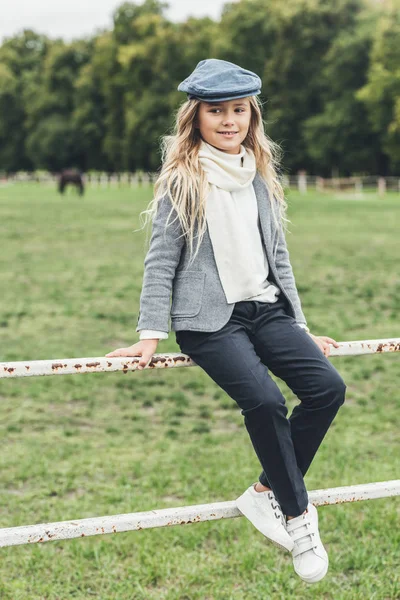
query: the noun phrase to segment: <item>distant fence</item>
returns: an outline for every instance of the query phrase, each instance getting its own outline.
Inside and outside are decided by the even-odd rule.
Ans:
[[[43,542],[146,529],[238,517],[242,516],[234,501],[222,502],[116,515],[89,518],[0,529],[0,547]],[[121,371],[125,374],[138,369],[140,357],[121,357],[115,358],[95,357],[84,358],[7,362],[0,363],[0,378],[9,378],[54,375],[93,373]],[[318,506],[382,498],[400,495],[400,479],[390,481],[378,482],[309,491],[309,501]],[[331,356],[341,356],[400,352],[400,338],[387,339],[340,342],[339,347],[331,349]],[[145,369],[197,366],[188,355],[179,353],[154,354]]]
[[[84,181],[88,186],[107,187],[130,186],[134,187],[144,185],[152,184],[156,181],[157,173],[153,172],[148,172],[138,171],[136,172],[122,172],[118,173],[96,172],[88,172],[83,175]],[[21,183],[34,182],[44,184],[56,185],[58,178],[58,174],[54,174],[46,172],[19,172],[13,174],[0,176],[0,184],[6,185],[8,183]]]
[[[312,190],[320,192],[349,192],[360,195],[365,191],[376,191],[381,197],[388,192],[400,193],[400,177],[364,176],[342,177],[325,178],[318,176],[309,175],[302,171],[295,175],[283,175],[282,183],[285,188],[297,189],[302,193]],[[159,173],[138,171],[134,172],[108,173],[104,172],[89,172],[84,175],[86,185],[102,188],[113,187],[133,187],[154,184]],[[0,186],[20,182],[34,182],[45,184],[56,185],[58,175],[45,172],[19,172],[14,174],[0,176]]]
[[[376,191],[381,197],[388,192],[395,192],[400,193],[400,177],[365,176],[341,178],[340,177],[326,178],[308,175],[301,171],[296,177],[283,177],[283,187],[296,188],[302,193],[307,193],[308,189],[313,189],[319,192],[351,192],[360,196],[365,191]]]

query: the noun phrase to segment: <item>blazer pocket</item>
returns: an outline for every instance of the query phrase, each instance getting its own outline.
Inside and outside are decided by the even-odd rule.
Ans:
[[[205,273],[198,271],[185,271],[185,273],[180,273],[176,274],[173,285],[172,296],[171,317],[194,317],[200,312],[205,280]]]

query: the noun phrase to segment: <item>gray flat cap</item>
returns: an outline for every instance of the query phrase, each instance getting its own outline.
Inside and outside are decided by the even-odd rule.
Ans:
[[[192,73],[183,81],[179,85],[177,89],[187,93],[189,99],[195,98],[207,102],[221,102],[227,100],[231,100],[260,94],[262,82],[258,75],[235,64],[227,61],[212,58],[200,61]]]

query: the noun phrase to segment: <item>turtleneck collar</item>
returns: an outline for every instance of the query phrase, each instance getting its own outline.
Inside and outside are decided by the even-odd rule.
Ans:
[[[245,188],[251,184],[256,174],[256,168],[255,159],[253,153],[241,145],[239,154],[231,154],[224,152],[202,140],[200,145],[199,154],[199,160],[202,167],[206,173],[209,183],[215,185],[219,188],[229,192],[241,190]]]
[[[225,160],[226,162],[230,162],[239,166],[241,166],[242,159],[246,153],[246,148],[242,145],[240,145],[240,152],[237,154],[233,154],[225,152],[213,146],[202,140],[201,147],[205,147],[209,152],[215,156],[220,158],[221,160]]]

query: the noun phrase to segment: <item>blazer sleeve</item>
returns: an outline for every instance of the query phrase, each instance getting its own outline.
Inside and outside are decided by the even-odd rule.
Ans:
[[[145,330],[152,330],[169,333],[169,326],[170,308],[173,279],[180,260],[182,248],[184,244],[184,238],[177,214],[174,208],[167,228],[166,226],[167,219],[172,207],[172,203],[167,193],[159,201],[156,214],[153,221],[149,247],[144,262],[144,271],[138,320],[136,331]]]
[[[304,325],[306,330],[308,330],[306,318],[303,313],[299,296],[291,264],[284,231],[282,226],[280,226],[278,232],[277,246],[276,251],[275,262],[279,277],[295,308],[295,317],[298,324]]]

